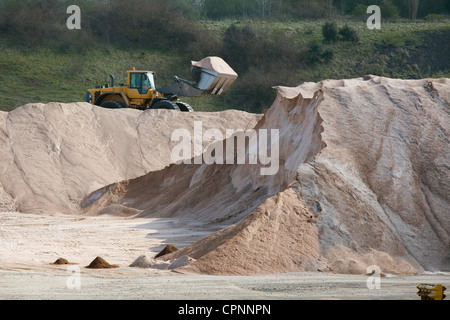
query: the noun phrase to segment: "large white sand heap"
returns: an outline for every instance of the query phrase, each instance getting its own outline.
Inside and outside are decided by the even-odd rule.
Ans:
[[[175,112],[171,110],[149,110],[145,112],[131,109],[112,110],[102,108],[85,103],[73,103],[69,104],[52,103],[48,104],[31,104],[18,108],[11,112],[0,112],[0,161],[2,168],[0,172],[0,211],[41,212],[77,212],[79,203],[88,194],[106,185],[126,179],[142,176],[150,171],[162,169],[171,163],[171,151],[176,142],[171,141],[171,133],[177,129],[185,129],[192,133],[196,121],[201,121],[204,129],[215,128],[233,128],[245,130],[254,126],[261,116],[234,110],[211,113],[196,112],[192,113]],[[109,212],[123,212],[119,206]],[[124,213],[135,213],[132,209]]]
[[[274,103],[255,128],[279,129],[280,170],[274,176],[261,176],[259,165],[172,165],[162,170],[105,187],[96,193],[96,201],[88,201],[85,210],[92,215],[117,204],[140,211],[142,216],[188,218],[210,225],[216,224],[230,226],[165,257],[171,259],[187,255],[197,261],[184,268],[189,271],[217,274],[244,274],[312,270],[320,270],[350,273],[365,273],[370,265],[378,265],[384,273],[412,273],[425,270],[450,270],[450,216],[449,212],[450,202],[450,149],[448,140],[450,93],[450,79],[398,80],[368,76],[363,78],[304,84],[296,88],[278,87],[278,95]]]
[[[316,270],[350,273],[365,273],[370,265],[378,265],[383,273],[412,273],[427,270],[450,271],[450,169],[450,150],[448,136],[450,124],[450,79],[398,80],[368,76],[363,78],[306,83],[296,88],[277,87],[277,99],[263,117],[233,110],[215,113],[186,113],[163,110],[108,110],[82,103],[66,104],[30,104],[8,113],[0,111],[0,211],[43,212],[67,212],[91,215],[110,214],[181,218],[207,230],[220,230],[175,252],[162,257],[167,265],[178,258],[189,257],[189,264],[176,270],[216,274],[245,274]],[[203,129],[279,129],[279,171],[274,175],[260,175],[263,165],[239,164],[212,165],[202,164],[171,164],[171,151],[176,144],[169,139],[173,131],[182,128],[193,131],[195,121],[202,121]]]

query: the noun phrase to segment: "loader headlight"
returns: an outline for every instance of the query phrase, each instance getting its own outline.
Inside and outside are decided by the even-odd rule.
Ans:
[[[86,102],[91,103],[92,103],[92,95],[88,90],[86,93]]]

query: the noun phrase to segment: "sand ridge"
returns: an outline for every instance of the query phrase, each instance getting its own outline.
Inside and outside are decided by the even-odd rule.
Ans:
[[[85,103],[75,103],[69,104],[51,103],[49,104],[31,104],[20,107],[11,112],[0,112],[0,158],[4,169],[0,173],[0,206],[1,211],[40,212],[54,212],[73,213],[78,212],[79,203],[90,193],[106,185],[126,179],[138,177],[151,171],[162,169],[171,163],[171,150],[176,143],[170,140],[173,130],[181,128],[192,132],[195,121],[201,121],[204,128],[233,128],[246,130],[253,127],[260,116],[235,110],[210,113],[178,113],[167,110],[149,110],[144,112],[132,109],[114,110],[105,109]]]

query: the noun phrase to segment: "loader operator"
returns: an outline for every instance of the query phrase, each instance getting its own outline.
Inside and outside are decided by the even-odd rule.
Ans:
[[[154,89],[152,84],[147,74],[145,73],[134,73],[136,74],[131,74],[130,83],[130,87],[138,89],[140,94],[145,94],[147,93],[149,89]]]

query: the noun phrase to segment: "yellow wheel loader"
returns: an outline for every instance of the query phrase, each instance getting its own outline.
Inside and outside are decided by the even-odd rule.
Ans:
[[[181,97],[198,97],[212,95],[219,95],[226,91],[236,79],[238,75],[234,71],[224,60],[218,57],[208,57],[198,62],[192,61],[192,65],[191,69],[193,81],[184,80],[175,76],[174,79],[175,83],[161,88],[156,88],[155,81],[155,73],[151,71],[139,71],[134,68],[128,72],[127,83],[116,86],[114,76],[110,74],[111,80],[111,84],[107,84],[91,89],[86,92],[86,102],[105,108],[132,108],[144,110],[147,109],[169,109],[190,112],[194,111],[190,105],[184,102],[177,100]]]

